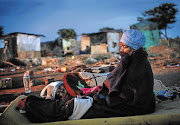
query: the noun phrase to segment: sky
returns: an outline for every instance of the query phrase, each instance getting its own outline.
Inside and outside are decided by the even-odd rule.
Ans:
[[[41,37],[41,42],[52,41],[59,37],[57,33],[59,29],[74,29],[77,35],[81,35],[83,33],[95,33],[99,32],[99,29],[106,27],[110,27],[115,29],[119,29],[128,30],[130,26],[138,22],[136,17],[142,17],[142,13],[147,10],[153,9],[153,8],[158,6],[163,3],[173,3],[177,5],[176,8],[180,8],[180,0],[0,0],[0,26],[4,26],[4,34],[7,34],[15,32],[19,32],[37,34],[41,34],[46,37]],[[180,35],[180,12],[178,12],[176,16],[176,23],[168,25],[173,28],[167,30],[169,37],[174,38]]]

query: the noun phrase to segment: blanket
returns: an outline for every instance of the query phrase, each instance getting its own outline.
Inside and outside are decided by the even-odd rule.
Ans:
[[[48,122],[58,121],[67,120],[69,116],[71,116],[72,113],[74,108],[74,99],[72,98],[65,102],[63,99],[59,100],[54,100],[46,99],[32,95],[30,95],[23,99],[20,99],[16,107],[16,109],[21,111],[21,110],[25,111],[24,116],[25,114],[29,121],[37,123]]]
[[[166,101],[162,103],[158,103],[156,107],[157,107],[155,112],[151,114],[136,116],[123,117],[105,118],[88,119],[61,121],[45,123],[47,125],[57,124],[76,125],[80,125],[85,124],[89,125],[98,124],[100,125],[105,123],[112,124],[121,124],[132,125],[149,124],[157,125],[161,124],[163,125],[172,124],[176,124],[178,125],[180,122],[180,109],[179,104],[180,106],[180,101],[178,100],[174,101]],[[19,100],[24,98],[27,96],[21,95],[11,102],[11,103],[6,109],[0,116],[0,124],[3,125],[13,125],[28,124],[28,125],[32,124],[34,125],[34,123],[30,122],[25,116],[24,114],[19,113],[19,111],[14,109],[16,108],[15,107],[19,101]]]
[[[98,93],[94,95],[94,101],[92,106],[88,111],[83,117],[84,118],[90,118],[118,116],[119,116],[142,115],[151,113],[155,111],[155,107],[156,103],[155,100],[155,96],[153,92],[154,81],[153,74],[150,63],[149,62],[147,58],[147,52],[142,49],[137,49],[139,50],[134,51],[132,55],[125,54],[121,56],[121,60],[117,66],[108,77],[104,82],[103,87]]]

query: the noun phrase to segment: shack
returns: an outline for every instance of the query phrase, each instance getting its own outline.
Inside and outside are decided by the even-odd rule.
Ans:
[[[81,37],[81,51],[84,51],[85,50],[87,46],[91,47],[91,54],[95,54],[110,53],[119,53],[120,45],[119,46],[120,42],[119,44],[120,38],[121,38],[123,33],[122,30],[110,30],[106,32],[102,32],[87,34],[82,34]]]
[[[4,57],[9,58],[16,58],[14,57],[23,58],[36,58],[41,57],[40,41],[40,37],[46,37],[43,35],[33,34],[18,32],[12,32],[14,33],[10,33],[6,35],[5,34],[4,41],[4,53],[3,51]],[[7,55],[8,53],[8,57],[6,57]]]
[[[62,44],[61,40],[57,39],[55,41],[53,40],[51,41],[41,42],[41,55],[42,57],[53,56],[63,56],[63,53]]]
[[[134,23],[131,27],[130,25],[130,29],[137,29],[141,31],[145,36],[146,40],[146,43],[144,47],[145,47],[147,51],[151,45],[152,46],[154,47],[160,44],[160,36],[158,28],[158,24],[154,23],[150,21],[140,21],[139,23],[135,24]]]

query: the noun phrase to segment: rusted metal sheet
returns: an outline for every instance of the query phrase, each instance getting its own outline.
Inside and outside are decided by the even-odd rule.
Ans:
[[[10,33],[12,34],[7,34],[5,40],[6,41],[8,42],[7,46],[9,51],[12,56],[12,58],[16,57],[23,58],[28,58],[41,57],[40,50],[41,52],[40,45],[40,37],[41,36],[37,35],[22,33]]]

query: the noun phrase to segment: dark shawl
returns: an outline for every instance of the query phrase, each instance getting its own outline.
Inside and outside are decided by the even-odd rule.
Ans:
[[[149,62],[147,58],[148,55],[147,52],[142,49],[137,49],[139,50],[134,51],[132,55],[125,54],[121,56],[121,60],[117,66],[112,72],[108,78],[104,81],[104,84],[102,89],[99,93],[99,94],[94,96],[94,101],[93,105],[90,109],[84,116],[83,118],[104,117],[119,116],[140,115],[154,112],[155,108],[155,97],[153,92],[154,80],[152,70]],[[95,115],[92,117],[93,113]]]

